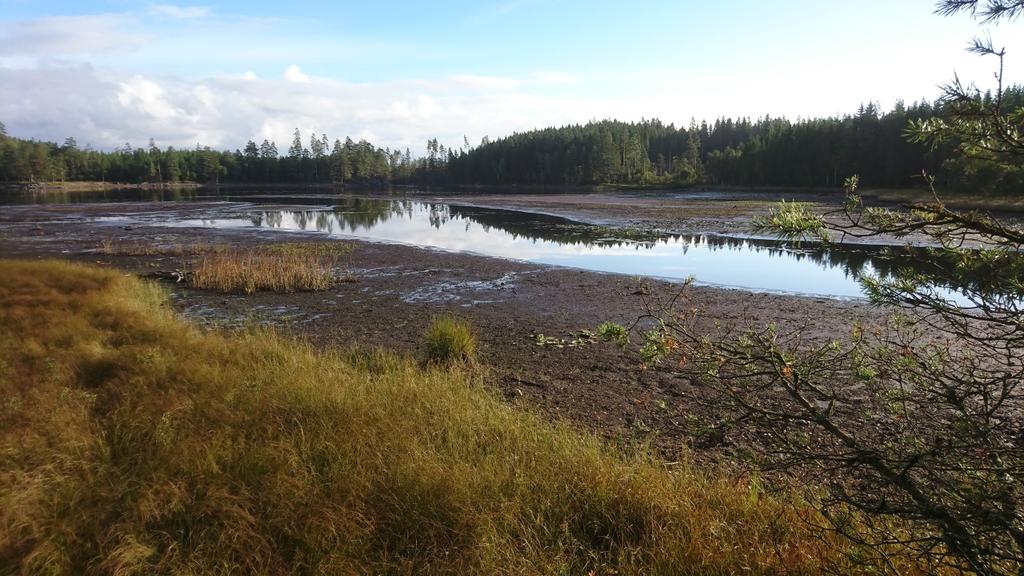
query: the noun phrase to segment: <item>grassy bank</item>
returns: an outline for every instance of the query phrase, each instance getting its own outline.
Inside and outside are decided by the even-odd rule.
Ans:
[[[667,468],[646,457],[617,453],[590,436],[541,421],[498,400],[481,388],[471,372],[420,368],[415,362],[376,352],[321,352],[263,331],[231,336],[201,331],[175,318],[159,287],[116,272],[58,262],[0,262],[0,573],[62,574],[243,573],[280,574],[446,573],[517,574],[613,574],[816,573],[837,550],[807,534],[794,506],[743,481],[705,475],[685,465]]]

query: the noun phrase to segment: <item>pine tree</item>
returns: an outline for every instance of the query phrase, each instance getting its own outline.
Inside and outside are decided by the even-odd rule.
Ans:
[[[291,146],[288,151],[288,157],[294,160],[298,160],[302,158],[303,154],[303,147],[301,134],[298,128],[295,128],[293,135],[293,141]]]
[[[310,136],[310,150],[313,158],[318,159],[323,157],[325,153],[325,148],[322,140],[320,140],[315,134]]]

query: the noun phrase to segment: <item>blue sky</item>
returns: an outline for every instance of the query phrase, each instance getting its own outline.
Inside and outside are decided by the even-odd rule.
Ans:
[[[945,18],[933,15],[933,0],[862,0],[856,3],[796,0],[777,3],[749,0],[717,2],[580,2],[564,0],[501,0],[493,2],[220,2],[170,3],[115,0],[104,2],[52,2],[0,0],[0,118],[14,135],[59,140],[68,135],[101,148],[156,139],[159,145],[238,147],[251,138],[287,142],[294,127],[335,137],[364,137],[382,145],[420,150],[426,139],[437,136],[450,145],[532,128],[611,117],[627,120],[656,117],[679,124],[725,116],[820,116],[854,111],[859,103],[873,100],[888,108],[899,98],[909,101],[938,96],[937,85],[954,74],[989,86],[995,64],[962,51],[969,39],[987,31],[965,15]],[[1012,22],[988,29],[996,43],[1008,47],[1007,77],[1020,82],[1024,76],[1024,23]]]

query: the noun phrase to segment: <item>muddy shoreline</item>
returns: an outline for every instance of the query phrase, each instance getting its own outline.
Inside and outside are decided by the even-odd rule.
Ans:
[[[764,215],[781,200],[806,203],[833,223],[847,223],[838,212],[844,198],[841,192],[822,192],[809,190],[709,191],[691,191],[668,194],[566,194],[560,195],[538,194],[440,195],[428,197],[439,202],[480,208],[507,209],[533,212],[566,218],[589,224],[640,230],[656,230],[670,234],[695,235],[703,234],[754,238],[767,236],[752,233],[753,218]],[[922,234],[913,234],[907,237],[877,236],[860,237],[847,235],[833,239],[848,244],[899,245],[935,246],[934,240]],[[1024,224],[1024,205],[1011,206],[1007,204],[1000,210],[991,212],[1009,224]],[[865,200],[866,204],[898,209],[906,203],[898,197],[884,197],[878,201]]]
[[[323,241],[326,236],[316,233],[129,225],[109,216],[209,209],[210,204],[181,202],[7,206],[0,212],[0,251],[6,257],[31,258],[56,257],[117,268],[162,282],[169,289],[174,308],[199,325],[228,329],[264,323],[320,347],[380,347],[412,355],[420,353],[423,333],[432,317],[450,312],[468,319],[479,331],[481,359],[487,371],[485,382],[511,402],[588,429],[616,442],[649,442],[668,459],[677,459],[682,448],[698,448],[699,457],[731,462],[754,440],[738,430],[708,438],[722,416],[708,411],[699,386],[663,367],[642,367],[635,347],[621,349],[609,343],[573,344],[579,332],[607,321],[629,323],[642,313],[644,295],[670,295],[679,290],[679,283],[647,280],[644,288],[632,277],[403,245],[343,240],[355,247],[343,263],[348,280],[319,293],[228,295],[192,289],[170,279],[184,263],[165,249],[197,243],[245,245],[274,242]],[[716,320],[728,330],[776,324],[782,329],[805,326],[809,336],[816,339],[845,338],[855,323],[882,323],[887,314],[864,301],[759,293],[712,287],[691,287],[690,295],[709,329]],[[549,204],[552,213],[602,220],[605,225],[669,223],[679,209],[688,214],[680,225],[697,228],[714,221],[722,231],[739,229],[757,207],[753,205],[693,204],[664,207],[645,198],[609,207],[602,196],[582,198],[562,197],[561,204]],[[506,198],[458,198],[457,202],[479,202],[540,210],[548,200],[520,196],[515,206]],[[134,254],[108,254],[100,247],[105,241],[145,248]]]

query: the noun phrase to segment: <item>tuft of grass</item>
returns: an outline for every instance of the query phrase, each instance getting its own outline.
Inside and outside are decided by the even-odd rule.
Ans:
[[[175,317],[160,286],[115,272],[60,261],[0,261],[0,574],[49,574],[693,574],[762,573],[817,574],[843,551],[841,543],[807,533],[808,510],[784,495],[763,493],[750,479],[711,475],[684,463],[668,468],[644,453],[624,454],[588,435],[515,409],[475,383],[479,375],[459,368],[434,369],[382,352],[319,351],[264,330],[230,335],[196,329]]]
[[[226,293],[251,293],[263,290],[286,293],[300,291],[319,291],[331,288],[336,282],[335,270],[341,256],[351,251],[348,245],[325,243],[287,243],[253,247],[219,247],[208,250],[198,256],[188,270],[187,277],[190,285],[197,288],[210,289]]]
[[[474,331],[469,322],[451,315],[445,315],[433,318],[425,336],[425,359],[428,363],[444,365],[449,365],[459,363],[470,363],[476,360],[477,340]]]

